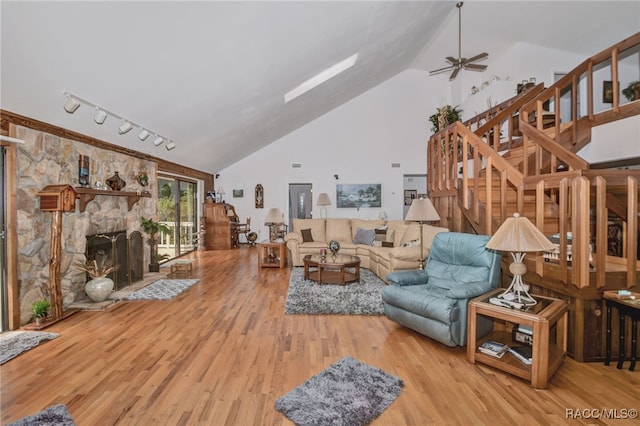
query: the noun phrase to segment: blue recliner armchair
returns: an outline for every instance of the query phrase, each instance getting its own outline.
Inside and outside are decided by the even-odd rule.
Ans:
[[[391,273],[386,277],[392,284],[383,289],[382,296],[386,316],[394,321],[451,347],[466,345],[468,301],[499,286],[501,265],[501,256],[498,252],[485,248],[490,236],[451,232],[442,232],[435,236],[424,271],[400,271]],[[493,325],[490,320],[483,321],[479,317],[478,330],[479,336],[488,333]]]

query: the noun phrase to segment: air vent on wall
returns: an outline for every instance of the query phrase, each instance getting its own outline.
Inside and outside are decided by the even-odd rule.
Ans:
[[[393,168],[400,168],[400,163],[392,163],[391,166]]]
[[[300,168],[302,167],[301,163],[292,163],[292,168]]]

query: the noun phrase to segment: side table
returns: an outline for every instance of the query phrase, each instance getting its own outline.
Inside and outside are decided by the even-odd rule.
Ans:
[[[563,300],[534,295],[538,304],[523,311],[490,304],[489,299],[503,292],[505,289],[496,289],[469,302],[467,349],[468,360],[472,363],[480,362],[530,381],[534,388],[546,388],[549,379],[562,363],[566,355],[568,318],[568,306]],[[532,365],[526,365],[510,354],[506,354],[501,358],[496,358],[480,352],[477,347],[488,340],[494,340],[512,346],[512,335],[506,328],[507,323],[524,325],[529,327],[533,330]],[[478,317],[493,320],[495,330],[478,340],[476,334]],[[551,342],[552,328],[555,328],[555,340]]]
[[[275,268],[284,268],[287,263],[287,251],[285,242],[272,242],[264,241],[259,243],[258,244],[258,268],[265,268],[270,267]]]
[[[606,305],[606,336],[605,365],[609,365],[611,357],[611,316],[612,306],[617,309],[619,317],[619,351],[618,356],[617,369],[621,369],[624,362],[625,354],[625,325],[627,316],[631,318],[632,331],[631,334],[631,362],[629,370],[634,372],[637,356],[637,326],[640,315],[640,294],[632,292],[629,296],[633,296],[633,300],[631,297],[625,298],[619,295],[617,291],[604,291],[603,295]]]

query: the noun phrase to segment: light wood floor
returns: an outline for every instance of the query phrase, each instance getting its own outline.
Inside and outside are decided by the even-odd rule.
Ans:
[[[2,425],[57,403],[66,404],[78,425],[290,425],[289,421],[272,407],[276,399],[346,354],[404,379],[405,387],[399,398],[375,421],[374,425],[479,425],[524,424],[528,425],[637,424],[637,420],[566,420],[566,410],[618,409],[640,409],[640,371],[631,372],[597,364],[581,364],[568,359],[553,377],[547,390],[535,390],[526,382],[490,368],[467,363],[464,348],[449,348],[401,327],[381,316],[284,316],[289,269],[257,269],[256,248],[242,248],[237,250],[194,253],[194,275],[202,281],[171,301],[124,301],[109,311],[77,313],[47,329],[62,335],[0,366]]]

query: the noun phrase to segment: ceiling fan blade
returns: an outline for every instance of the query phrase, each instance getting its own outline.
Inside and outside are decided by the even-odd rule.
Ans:
[[[484,59],[488,57],[488,53],[484,52],[482,53],[477,55],[466,60],[466,62],[473,62]]]
[[[455,65],[458,61],[458,60],[450,56],[448,57],[446,57],[445,60],[449,62],[453,65]]]
[[[456,67],[452,65],[453,66],[449,66],[445,67],[430,71],[430,75],[432,75],[444,72],[452,69]]]
[[[452,73],[449,79],[451,81],[455,79],[460,70],[460,67],[456,67]]]
[[[463,66],[465,70],[466,69],[480,71],[481,71],[487,68],[487,65],[471,64],[467,64]]]

